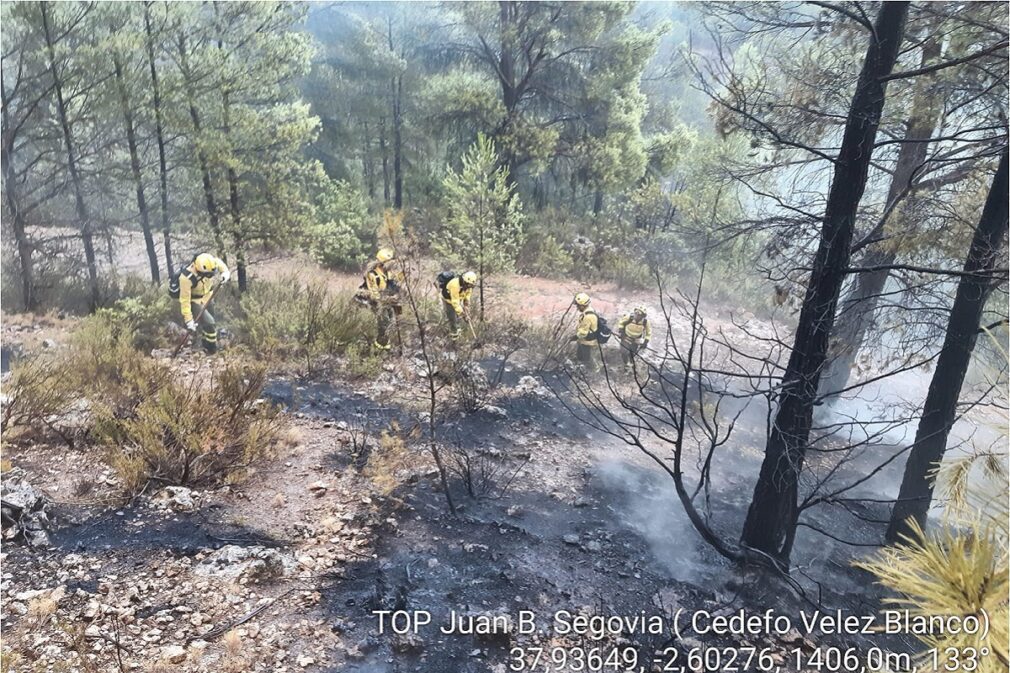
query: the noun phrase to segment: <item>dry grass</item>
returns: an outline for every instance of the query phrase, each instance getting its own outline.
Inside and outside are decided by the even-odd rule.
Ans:
[[[63,595],[63,589],[61,588],[48,594],[36,597],[30,600],[27,605],[27,617],[34,623],[35,628],[39,628],[49,621],[57,611],[58,606],[58,602]]]
[[[236,629],[231,629],[222,636],[221,642],[223,650],[220,662],[222,673],[242,673],[247,670],[249,663],[244,655],[244,643],[241,636]]]
[[[382,432],[376,446],[373,446],[362,472],[378,493],[387,497],[401,485],[400,473],[409,469],[417,463],[417,455],[408,448],[406,438],[400,434],[398,425],[394,423],[389,430]]]
[[[159,659],[150,664],[147,669],[147,673],[175,673],[177,666],[164,659]]]

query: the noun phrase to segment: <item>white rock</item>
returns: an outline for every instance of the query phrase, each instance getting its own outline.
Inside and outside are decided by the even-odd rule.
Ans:
[[[185,660],[187,654],[185,649],[181,646],[177,645],[172,645],[161,648],[161,658],[177,665]]]
[[[200,562],[194,566],[193,571],[197,575],[258,582],[292,574],[299,567],[293,558],[276,550],[260,546],[242,547],[234,545],[227,545],[210,554]]]
[[[186,512],[190,512],[196,510],[196,504],[194,500],[194,494],[192,490],[184,487],[174,486],[167,486],[156,496],[156,500],[175,511]]]
[[[520,378],[514,389],[517,394],[524,395],[533,395],[539,397],[548,397],[551,395],[550,390],[543,385],[539,380],[534,377],[529,375],[525,375]]]

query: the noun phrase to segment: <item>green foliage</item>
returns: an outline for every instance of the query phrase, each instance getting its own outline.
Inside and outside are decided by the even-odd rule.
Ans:
[[[360,268],[374,246],[375,228],[370,219],[365,202],[358,191],[345,182],[327,180],[328,184],[322,189],[317,199],[315,222],[306,228],[305,244],[312,257],[326,267],[349,270]]]
[[[344,352],[347,371],[354,377],[367,380],[374,380],[381,371],[383,361],[381,356],[371,352],[371,346],[366,342],[357,342],[347,346]]]
[[[296,274],[276,281],[261,281],[252,285],[249,291],[242,296],[241,305],[244,315],[240,328],[240,339],[252,350],[264,358],[282,363],[295,362],[299,364],[303,373],[311,376],[332,363],[334,358],[352,343],[370,338],[374,330],[374,318],[371,312],[353,302],[351,293],[333,294],[322,281],[304,285]]]
[[[570,277],[574,264],[572,256],[552,234],[539,231],[528,234],[521,252],[518,265],[521,272],[535,276],[554,279],[562,279]]]
[[[134,346],[138,349],[146,351],[166,347],[169,343],[167,326],[175,319],[178,309],[178,302],[169,297],[164,287],[152,287],[148,286],[140,294],[120,299],[110,307],[101,309],[97,313],[98,319],[103,319],[128,330],[132,333]]]
[[[4,386],[5,399],[0,420],[0,430],[4,441],[20,441],[33,435],[52,431],[65,438],[70,436],[73,407],[78,398],[77,392],[65,380],[67,371],[56,357],[32,356],[18,363],[12,370]]]
[[[463,157],[461,171],[450,171],[445,180],[445,205],[448,215],[446,230],[432,246],[440,255],[458,267],[471,268],[478,272],[482,283],[486,274],[512,270],[523,236],[523,218],[520,202],[510,181],[507,168],[500,165],[493,141],[482,135]]]
[[[621,289],[647,289],[655,287],[655,279],[648,264],[624,252],[604,251],[600,256],[599,274],[606,279],[614,281]]]

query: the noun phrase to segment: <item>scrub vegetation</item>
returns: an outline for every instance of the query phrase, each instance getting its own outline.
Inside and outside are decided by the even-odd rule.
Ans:
[[[506,611],[512,606],[610,611],[843,609],[865,616],[892,605],[925,616],[989,616],[993,635],[919,636],[920,650],[989,648],[977,671],[1007,670],[1007,637],[1008,130],[1007,7],[1000,3],[878,2],[271,2],[2,2],[2,410],[4,559],[17,567],[4,586],[2,670],[385,670],[393,668],[500,670],[505,644],[544,645],[540,635],[496,641],[373,637],[371,608]],[[790,643],[763,633],[760,645],[782,654]],[[653,653],[670,644],[638,637],[633,644]],[[909,655],[911,641],[884,644]]]

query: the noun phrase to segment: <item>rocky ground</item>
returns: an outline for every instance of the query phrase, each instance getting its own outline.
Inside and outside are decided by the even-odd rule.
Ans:
[[[26,507],[49,520],[32,524],[44,538],[4,539],[0,617],[4,655],[0,672],[164,671],[237,673],[241,671],[509,671],[511,647],[635,647],[644,670],[661,670],[664,655],[700,645],[767,647],[788,670],[787,650],[817,646],[796,633],[750,639],[622,633],[597,640],[558,633],[549,622],[558,609],[588,616],[663,614],[704,609],[721,614],[768,607],[795,612],[802,600],[779,581],[742,574],[719,558],[693,531],[665,476],[641,454],[590,431],[522,363],[507,367],[503,387],[487,409],[452,417],[441,430],[453,465],[470,464],[470,485],[457,473],[450,482],[459,512],[450,515],[431,455],[411,433],[424,418],[416,399],[402,391],[406,368],[416,366],[411,355],[387,363],[376,381],[301,380],[277,373],[263,395],[284,408],[289,430],[280,448],[245,480],[216,489],[153,488],[130,503],[121,501],[116,476],[87,445],[30,444],[4,448],[4,500],[17,488]],[[734,441],[716,461],[712,495],[719,534],[734,537],[761,457],[765,414],[756,407],[743,415]],[[807,535],[796,552],[808,598],[867,612],[878,607],[867,577],[850,568],[851,548]],[[562,313],[574,285],[514,277],[497,290],[496,302],[517,304],[547,321]],[[4,317],[4,352],[61,347],[73,322],[58,317],[29,321]],[[737,310],[712,308],[708,325],[740,345],[759,350],[774,334],[771,324]],[[429,611],[433,623],[416,634],[380,633],[376,610]],[[493,634],[441,634],[437,628],[455,613],[479,623],[503,616],[511,625]],[[648,303],[649,299],[599,285],[593,295],[609,315],[628,303]],[[521,635],[514,624],[521,609],[536,613],[536,632]],[[817,522],[832,530],[852,525],[828,511]],[[184,355],[181,368],[200,366],[201,354]],[[579,670],[576,662],[554,662],[554,670]],[[685,338],[686,325],[674,322],[675,336]],[[341,288],[352,281],[336,275]]]
[[[5,456],[16,468],[5,476],[5,488],[23,479],[47,496],[52,523],[48,546],[3,545],[4,671],[505,671],[511,647],[633,647],[651,657],[699,645],[700,639],[628,633],[599,641],[556,634],[548,626],[557,610],[599,616],[673,613],[678,609],[723,611],[768,604],[794,608],[783,586],[739,575],[700,543],[676,513],[666,485],[648,465],[595,437],[563,410],[540,383],[510,371],[511,384],[492,408],[459,418],[445,432],[476,461],[499,471],[488,490],[469,498],[459,478],[453,483],[459,515],[450,516],[429,455],[415,447],[377,471],[381,428],[407,428],[408,412],[384,402],[393,373],[366,387],[276,378],[267,389],[268,398],[287,407],[292,429],[282,450],[243,483],[204,492],[170,487],[112,507],[117,480],[90,451],[51,446],[25,446]],[[445,623],[453,612],[478,619],[535,611],[537,633],[441,634],[432,626],[416,634],[380,633],[374,610],[431,611],[433,624]],[[761,642],[705,639],[706,645],[762,645],[784,660],[790,647],[813,647],[796,632]]]

